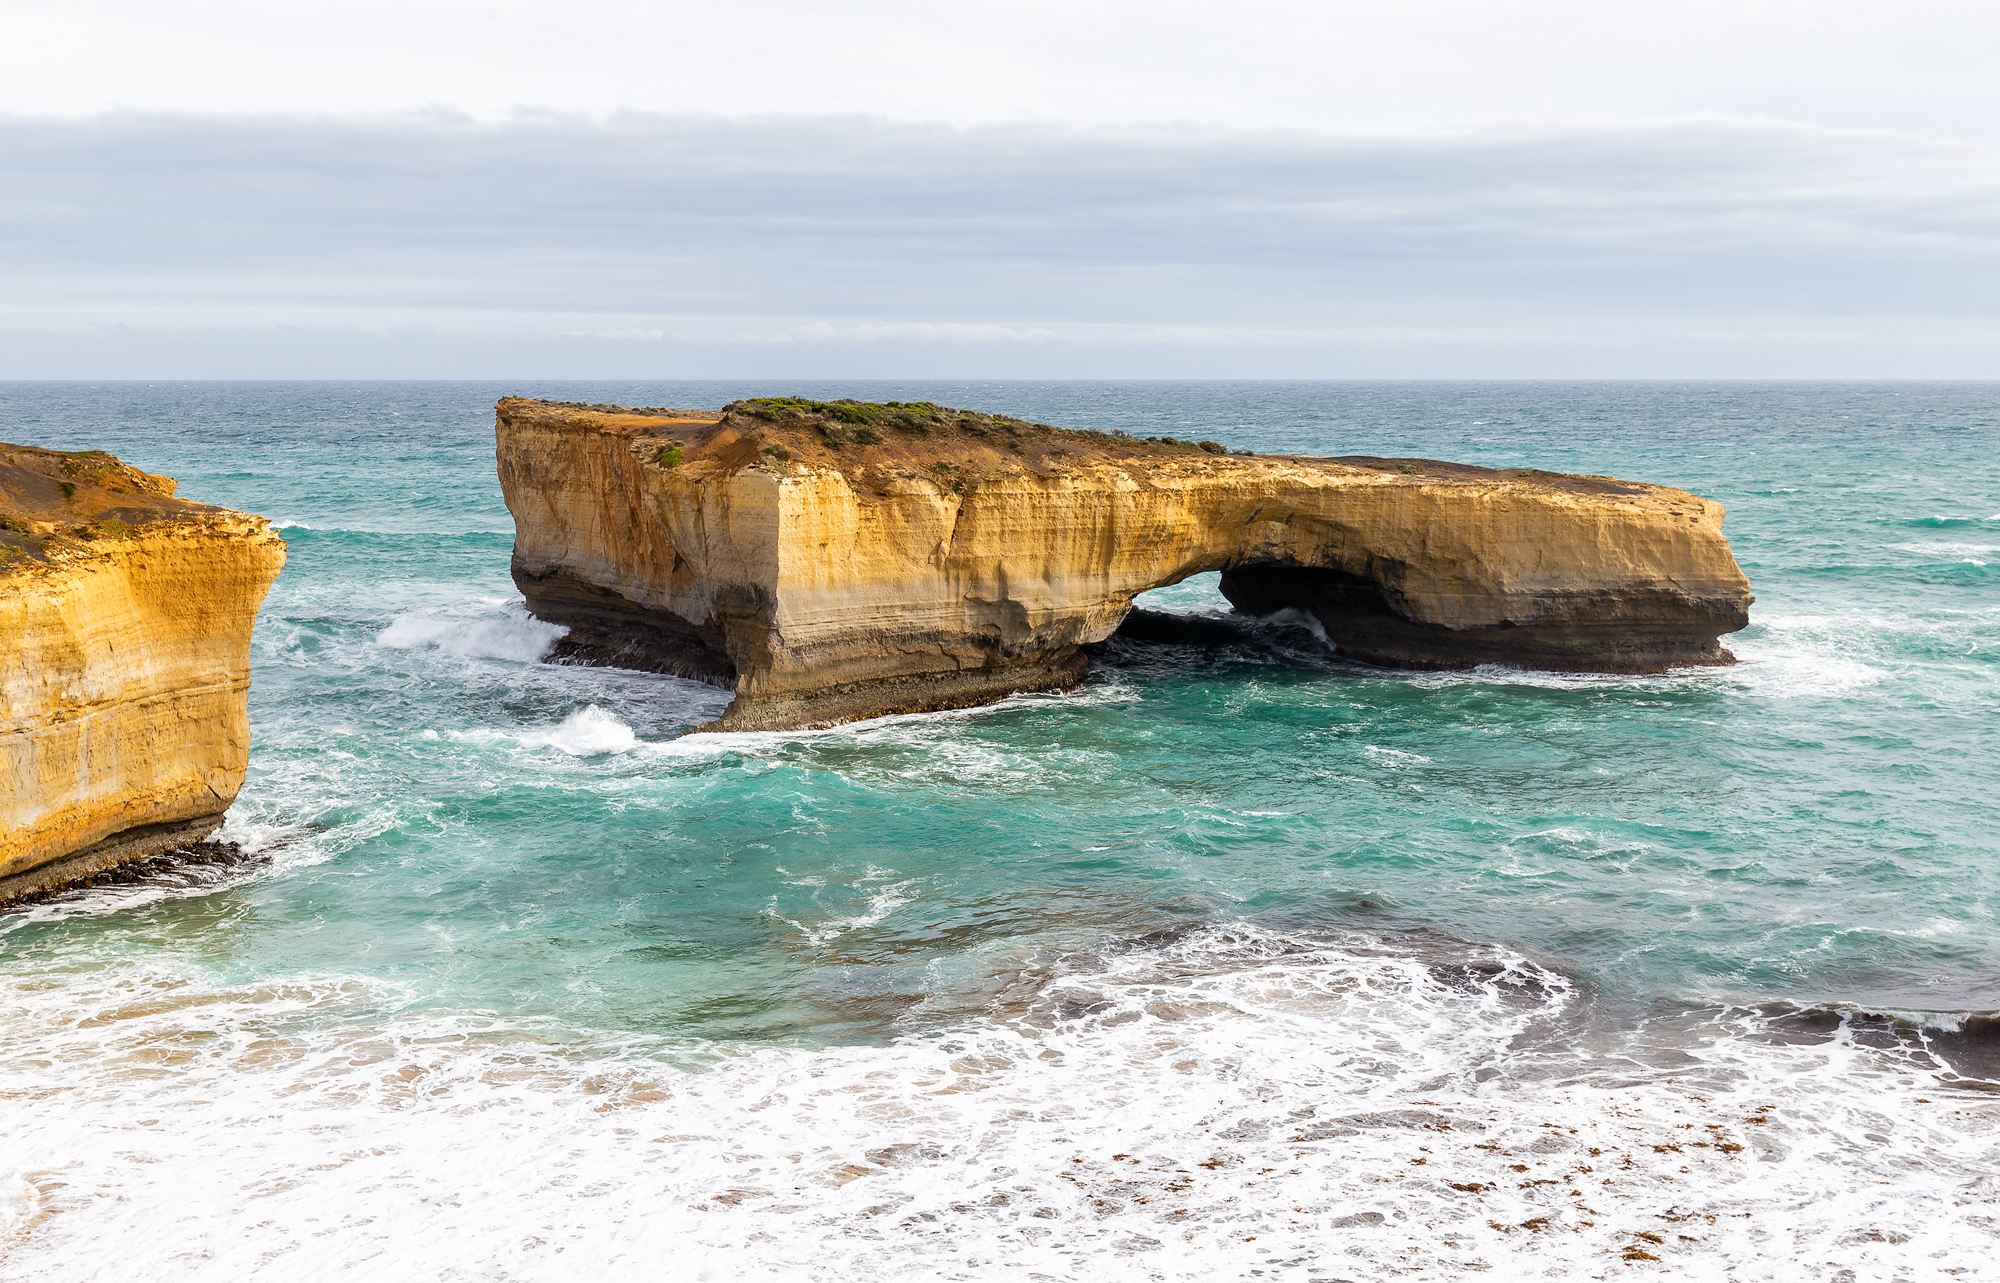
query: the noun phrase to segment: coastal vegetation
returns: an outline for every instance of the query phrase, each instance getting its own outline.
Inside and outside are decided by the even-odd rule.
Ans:
[[[914,439],[956,436],[989,443],[1019,454],[1027,443],[1071,442],[1103,448],[1154,447],[1148,453],[1180,452],[1219,455],[1231,453],[1228,447],[1212,440],[1192,441],[1165,435],[1135,437],[1126,432],[1063,428],[1006,414],[956,408],[927,401],[865,402],[853,399],[822,401],[796,397],[762,397],[737,400],[724,407],[724,416],[738,415],[782,426],[815,429],[828,447],[838,451],[851,445],[873,446],[882,444],[888,432]]]
[[[549,401],[544,403],[554,407],[625,416],[676,418],[683,416],[688,412],[667,407],[633,407],[604,403],[587,403],[572,401]]]

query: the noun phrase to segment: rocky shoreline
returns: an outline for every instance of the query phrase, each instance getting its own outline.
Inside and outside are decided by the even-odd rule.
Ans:
[[[42,869],[31,890],[9,895],[0,890],[0,908],[16,908],[52,901],[70,893],[102,886],[162,885],[182,888],[212,879],[220,873],[268,863],[269,855],[249,852],[238,843],[204,838],[137,857],[89,865],[67,861]]]

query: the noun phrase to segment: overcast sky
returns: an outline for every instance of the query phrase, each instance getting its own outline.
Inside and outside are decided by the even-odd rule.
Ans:
[[[0,377],[2000,377],[2000,6],[1959,3],[1401,3],[779,3],[258,3],[0,2],[0,296]]]

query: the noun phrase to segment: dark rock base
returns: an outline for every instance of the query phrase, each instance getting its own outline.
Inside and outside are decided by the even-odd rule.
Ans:
[[[816,729],[878,717],[973,707],[992,703],[1014,694],[1071,690],[1081,685],[1088,658],[1074,646],[1050,662],[880,680],[763,698],[739,696],[719,719],[696,726],[696,732]]]
[[[611,591],[565,575],[534,576],[515,563],[512,578],[525,597],[529,611],[538,619],[568,627],[570,631],[550,652],[546,662],[585,664],[659,673],[699,681],[729,690],[736,686],[736,669],[726,652],[720,630],[697,627],[669,612],[649,609]]]
[[[79,887],[144,879],[154,861],[168,867],[196,858],[192,853],[212,853],[226,849],[241,855],[241,849],[230,843],[210,843],[205,841],[224,821],[219,814],[188,821],[140,827],[120,833],[91,847],[35,868],[0,880],[0,907],[41,900]]]
[[[1384,667],[1420,670],[1463,670],[1486,664],[1543,671],[1642,674],[1689,666],[1718,666],[1736,663],[1718,638],[1748,625],[1746,603],[1708,601],[1669,591],[1579,594],[1572,598],[1552,597],[1537,602],[1538,621],[1460,630],[1415,623],[1397,611],[1383,590],[1372,581],[1338,571],[1284,567],[1247,567],[1224,572],[1219,589],[1242,613],[1264,617],[1288,608],[1303,610],[1318,620],[1342,657]]]

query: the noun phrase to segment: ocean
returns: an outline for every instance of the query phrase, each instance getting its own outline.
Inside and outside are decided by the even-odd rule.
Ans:
[[[532,382],[0,384],[0,440],[112,451],[202,499],[268,515],[291,547],[254,637],[250,776],[223,833],[258,858],[79,892],[0,916],[0,1269],[6,1279],[998,1279],[1053,1280],[1685,1277],[1844,1281],[1989,1276],[2000,1223],[2000,383]],[[493,473],[492,404],[502,394],[693,408],[775,393],[931,400],[1065,425],[1208,438],[1263,451],[1412,456],[1640,478],[1714,498],[1758,599],[1731,666],[1644,677],[1382,671],[1346,662],[1298,619],[1101,645],[1082,691],[793,734],[686,735],[728,696],[673,677],[539,662],[560,632],[527,616],[508,576],[512,528]],[[1148,594],[1149,609],[1200,617],[1227,613],[1211,574]]]

